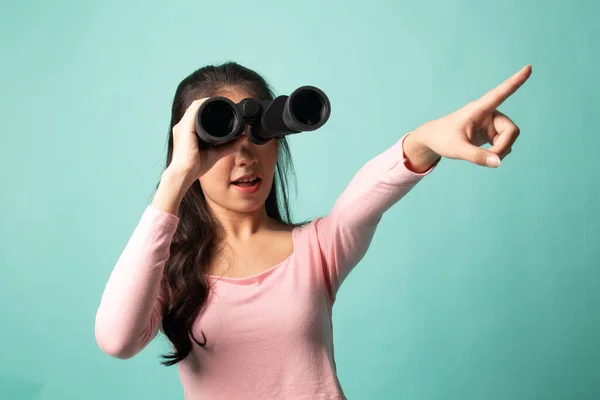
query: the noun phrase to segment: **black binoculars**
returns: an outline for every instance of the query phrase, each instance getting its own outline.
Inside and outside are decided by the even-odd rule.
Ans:
[[[330,116],[331,108],[329,100],[323,91],[313,86],[301,86],[289,95],[278,96],[273,100],[260,100],[249,98],[243,99],[237,104],[225,97],[215,96],[204,101],[199,108],[195,118],[195,128],[200,147],[206,147],[218,145],[234,140],[245,132],[248,136],[249,140],[256,144],[264,144],[274,138],[280,138],[286,135],[315,130],[324,125]]]

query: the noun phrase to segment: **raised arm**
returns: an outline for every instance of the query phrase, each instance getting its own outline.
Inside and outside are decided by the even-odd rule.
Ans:
[[[115,265],[106,285],[97,311],[95,323],[95,337],[100,348],[109,355],[119,358],[130,358],[142,350],[156,335],[162,319],[163,302],[159,292],[164,266],[170,255],[170,246],[179,221],[175,214],[182,197],[183,186],[175,181],[166,171],[152,202],[145,210],[138,224]]]
[[[337,200],[329,214],[315,222],[318,240],[324,263],[324,271],[333,299],[339,287],[355,265],[363,258],[370,244],[380,219],[387,210],[406,195],[422,178],[430,173],[439,160],[439,157],[433,158],[428,166],[421,172],[416,172],[403,151],[403,145],[410,133],[382,153],[373,158],[362,167],[353,178],[345,190]],[[425,159],[418,159],[421,168]]]
[[[141,351],[156,334],[162,319],[162,302],[159,292],[164,267],[169,257],[170,246],[179,221],[178,210],[185,194],[191,185],[222,157],[236,150],[239,140],[214,148],[199,150],[194,125],[196,112],[205,98],[193,101],[178,124],[173,127],[173,155],[169,165],[162,174],[160,183],[152,202],[145,211],[139,223],[116,264],[107,283],[96,315],[95,334],[99,347],[108,354],[121,358],[129,358]]]
[[[372,239],[376,227],[384,212],[408,193],[425,175],[429,174],[441,157],[467,161],[477,165],[498,168],[503,160],[510,152],[521,131],[506,115],[496,109],[526,82],[532,71],[531,65],[527,65],[480,98],[441,118],[428,122],[404,137],[390,148],[367,163],[355,176],[347,188],[338,199],[329,215],[315,222],[318,240],[324,265],[324,273],[334,299],[338,288],[354,266],[362,259]],[[491,144],[487,150],[480,147],[485,144]]]

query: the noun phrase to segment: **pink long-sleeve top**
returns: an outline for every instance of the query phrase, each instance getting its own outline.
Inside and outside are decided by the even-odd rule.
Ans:
[[[209,277],[212,284],[206,306],[194,323],[194,337],[202,341],[204,331],[208,343],[204,348],[196,344],[188,357],[177,365],[186,399],[258,399],[312,400],[347,399],[336,375],[332,326],[332,308],[339,286],[365,254],[383,213],[410,191],[434,166],[424,173],[413,172],[408,166],[402,147],[404,137],[365,164],[353,178],[328,215],[293,229],[293,252],[286,260],[259,274],[243,278]],[[96,316],[95,334],[98,345],[107,353],[120,358],[131,357],[140,351],[157,335],[161,322],[161,299],[159,292],[163,268],[170,254],[170,244],[179,222],[178,217],[148,205],[106,284]]]

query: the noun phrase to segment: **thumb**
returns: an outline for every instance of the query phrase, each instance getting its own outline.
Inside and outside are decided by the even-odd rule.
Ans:
[[[458,152],[458,158],[471,162],[478,165],[488,167],[495,168],[500,166],[501,161],[498,155],[492,152],[482,148],[473,145],[469,143],[467,143],[463,145],[462,144]]]

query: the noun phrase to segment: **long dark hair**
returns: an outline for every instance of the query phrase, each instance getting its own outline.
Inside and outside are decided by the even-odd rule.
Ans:
[[[192,331],[193,323],[204,306],[209,295],[209,283],[206,275],[216,247],[222,238],[221,226],[211,216],[200,184],[197,179],[186,193],[178,210],[179,223],[170,248],[170,256],[166,263],[161,284],[161,294],[165,301],[162,323],[163,331],[174,347],[174,352],[163,356],[162,365],[171,366],[186,358],[191,351],[194,343],[203,347],[207,344],[207,338],[202,331],[202,338],[195,338]],[[208,65],[197,70],[185,78],[177,87],[172,106],[172,114],[170,123],[166,167],[171,163],[173,148],[172,128],[179,122],[188,106],[196,99],[211,96],[225,89],[240,89],[259,99],[273,99],[274,95],[270,86],[258,73],[234,62],[229,62],[219,65]],[[293,177],[293,165],[288,144],[285,138],[278,139],[278,158],[272,188],[265,203],[267,215],[283,224],[292,224],[289,203],[289,179]]]

